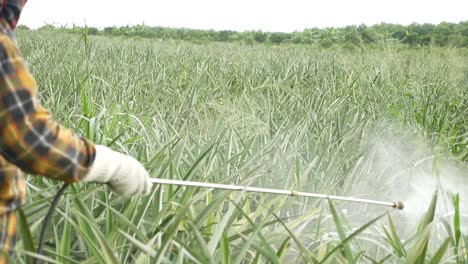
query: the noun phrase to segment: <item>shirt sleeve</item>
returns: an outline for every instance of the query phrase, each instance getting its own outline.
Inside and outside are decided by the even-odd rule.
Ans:
[[[61,126],[52,120],[48,111],[40,104],[37,93],[37,85],[15,43],[11,37],[6,34],[0,32],[0,154],[7,160],[26,172],[34,174],[38,174],[67,182],[76,182],[81,180],[87,173],[95,158],[95,149],[93,144],[86,139],[76,135],[68,129]]]
[[[1,0],[0,3],[0,17],[5,20],[6,20],[9,25],[11,29],[15,29],[22,10],[27,1],[25,0]]]

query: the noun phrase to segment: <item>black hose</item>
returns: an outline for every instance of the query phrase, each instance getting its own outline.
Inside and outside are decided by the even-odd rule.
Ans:
[[[49,209],[44,222],[43,225],[40,236],[37,250],[37,254],[42,255],[45,236],[46,232],[52,218],[52,216],[54,212],[60,198],[65,190],[69,185],[68,183],[64,183],[63,185],[55,196],[51,204],[50,209]],[[37,258],[36,258],[34,264],[39,264],[41,259]]]

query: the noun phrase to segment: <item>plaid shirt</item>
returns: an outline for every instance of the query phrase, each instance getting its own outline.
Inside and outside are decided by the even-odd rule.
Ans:
[[[13,257],[14,253],[13,249],[15,244],[16,237],[17,219],[16,212],[9,212],[0,216],[0,264],[4,264],[8,263],[10,258]]]
[[[1,5],[0,10],[0,18],[8,23],[11,29],[15,29],[20,15],[23,8],[27,1],[28,0],[0,0]]]
[[[61,126],[52,120],[48,112],[39,102],[37,92],[36,83],[18,49],[11,28],[15,26],[23,5],[27,1],[7,0],[2,2],[2,6],[0,10],[0,216],[19,207],[24,200],[25,192],[25,186],[21,171],[41,175],[68,182],[76,182],[82,179],[87,173],[94,160],[95,154],[94,145],[89,141],[74,134],[69,130]]]
[[[20,14],[26,0],[0,0],[0,141],[0,264],[8,263],[8,259],[12,256],[15,242],[17,218],[15,210],[23,203],[25,196],[25,183],[23,177],[23,171],[69,182],[76,182],[83,178],[87,173],[95,158],[95,149],[92,143],[74,134],[69,130],[52,121],[48,112],[39,102],[35,80],[29,71],[16,45],[13,30],[16,26]]]

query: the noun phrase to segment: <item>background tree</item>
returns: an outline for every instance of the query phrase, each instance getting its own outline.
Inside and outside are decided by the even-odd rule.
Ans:
[[[225,42],[241,41],[247,43],[264,43],[268,42],[277,45],[290,43],[304,45],[319,45],[326,48],[336,45],[347,47],[360,47],[364,45],[386,45],[390,42],[406,44],[412,46],[424,46],[428,45],[447,46],[468,47],[468,21],[457,23],[451,23],[443,22],[437,25],[416,23],[406,26],[396,24],[382,23],[371,26],[361,25],[354,25],[341,28],[310,28],[290,33],[278,32],[249,31],[239,32],[228,30],[219,31],[181,28],[151,27],[143,24],[134,26],[112,27],[107,27],[103,29],[73,26],[72,28],[61,27],[60,29],[73,33],[81,34],[85,32],[91,35],[104,34],[110,36],[122,36],[164,39],[173,39],[200,42],[214,41]],[[57,28],[52,24],[46,24],[37,30],[52,30]],[[18,30],[29,30],[25,26],[20,26]]]

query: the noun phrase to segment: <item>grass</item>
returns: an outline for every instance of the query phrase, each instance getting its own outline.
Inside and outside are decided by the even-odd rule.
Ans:
[[[376,180],[375,159],[367,152],[370,137],[395,129],[416,135],[429,145],[438,160],[452,160],[466,170],[468,127],[467,113],[468,54],[466,50],[430,48],[409,50],[396,47],[352,51],[339,49],[326,50],[297,46],[272,46],[212,43],[200,45],[183,42],[78,36],[51,31],[19,31],[20,46],[40,86],[42,103],[51,109],[55,119],[96,142],[135,156],[144,163],[154,177],[289,189],[343,195],[353,194],[353,190]],[[146,197],[127,199],[115,196],[102,186],[78,184],[67,190],[59,205],[48,234],[44,258],[53,263],[252,263],[460,263],[467,261],[466,244],[468,238],[461,228],[460,197],[454,195],[452,208],[458,213],[444,223],[445,233],[436,232],[436,195],[422,218],[410,220],[421,224],[402,237],[400,214],[381,208],[371,210],[378,214],[357,210],[359,222],[346,212],[347,205],[307,198],[295,198],[169,186],[155,186],[153,193]],[[17,263],[30,263],[43,219],[60,183],[30,176],[28,182],[29,194],[20,231]]]

